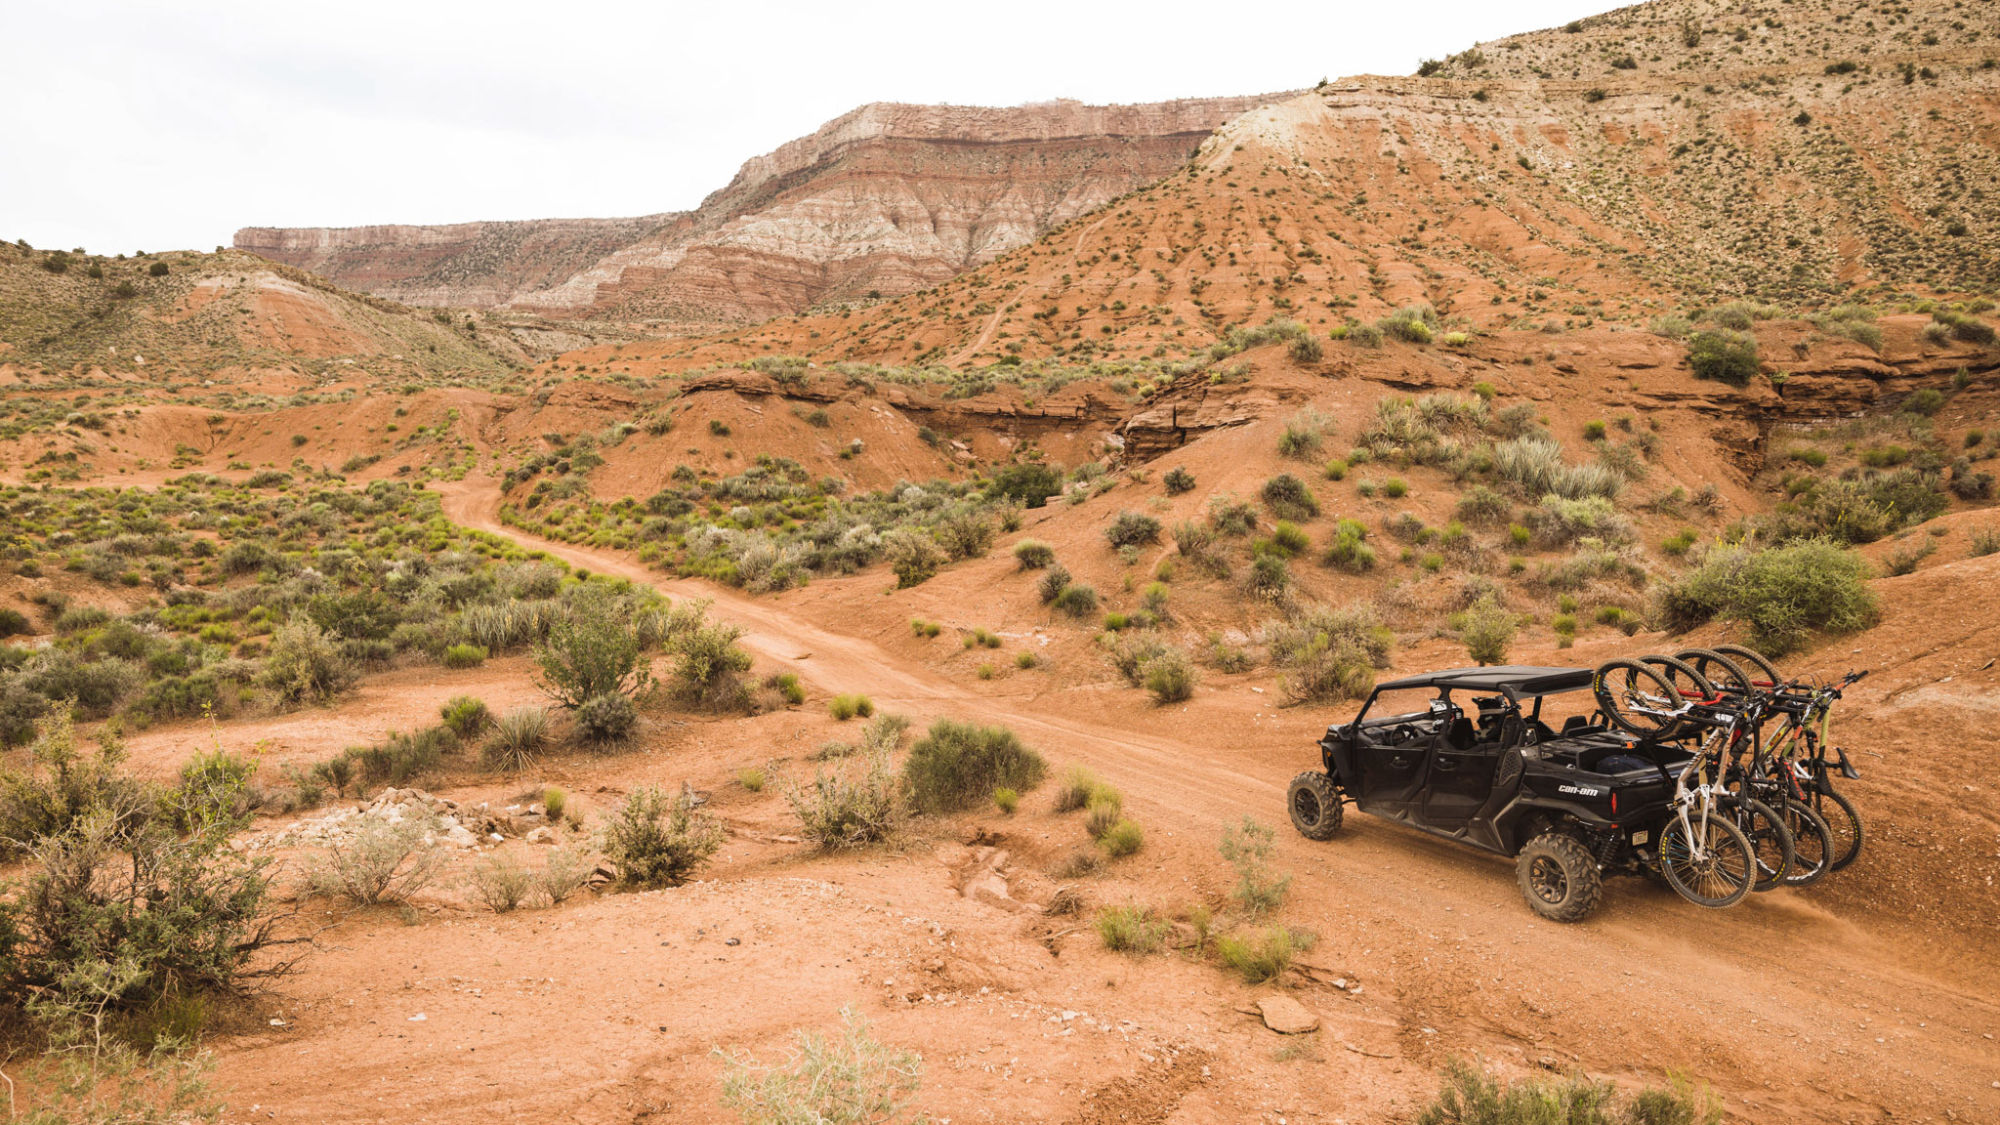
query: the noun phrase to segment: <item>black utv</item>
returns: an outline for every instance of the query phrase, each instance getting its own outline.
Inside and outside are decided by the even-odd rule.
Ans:
[[[1520,889],[1535,912],[1563,923],[1581,920],[1598,905],[1605,873],[1639,873],[1654,866],[1652,851],[1687,753],[1634,738],[1607,725],[1595,711],[1591,668],[1497,666],[1456,669],[1399,679],[1376,686],[1351,722],[1329,728],[1319,745],[1324,770],[1302,773],[1288,786],[1289,813],[1298,832],[1313,840],[1327,840],[1340,828],[1345,800],[1362,811],[1494,853],[1516,857]]]

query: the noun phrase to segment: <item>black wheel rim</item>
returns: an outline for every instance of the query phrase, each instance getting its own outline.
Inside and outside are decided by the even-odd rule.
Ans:
[[[1568,895],[1568,882],[1566,873],[1559,861],[1547,856],[1537,856],[1531,861],[1529,869],[1529,884],[1531,889],[1540,900],[1551,905],[1557,905],[1565,901]]]
[[[1322,805],[1317,795],[1311,789],[1302,786],[1294,791],[1292,803],[1294,815],[1303,826],[1315,827],[1319,824],[1322,814]]]

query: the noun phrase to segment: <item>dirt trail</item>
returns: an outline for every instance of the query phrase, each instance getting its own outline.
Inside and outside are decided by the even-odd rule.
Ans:
[[[1637,881],[1617,881],[1600,916],[1575,927],[1540,922],[1520,903],[1510,865],[1356,815],[1340,840],[1318,846],[1281,832],[1281,863],[1298,874],[1289,915],[1329,936],[1321,956],[1362,966],[1399,997],[1405,1054],[1425,1062],[1440,1030],[1459,1043],[1484,1037],[1493,1052],[1563,1049],[1573,1062],[1601,1072],[1675,1067],[1706,1075],[1732,1094],[1732,1109],[1749,1120],[1841,1120],[1878,1117],[2000,1120],[1994,1031],[2000,1027],[1996,949],[1931,933],[1857,926],[1814,905],[1811,895],[1760,895],[1732,911],[1702,912]],[[1280,821],[1283,783],[1311,762],[1310,741],[1325,716],[1244,710],[1272,706],[1209,692],[1200,721],[1163,715],[1138,732],[1086,713],[1076,691],[1029,698],[982,693],[777,604],[693,581],[665,580],[627,555],[537,539],[500,524],[498,495],[488,483],[468,481],[442,491],[449,517],[598,571],[646,583],[672,596],[712,598],[716,616],[745,627],[744,646],[827,691],[860,691],[923,720],[945,713],[1011,725],[1057,761],[1084,761],[1119,784],[1141,816],[1164,832],[1161,850],[1168,858],[1210,848],[1218,827],[1247,815]],[[1187,880],[1164,862],[1156,881],[1171,894]]]

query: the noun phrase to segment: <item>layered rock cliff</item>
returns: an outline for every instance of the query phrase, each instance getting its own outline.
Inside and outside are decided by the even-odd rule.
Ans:
[[[348,228],[246,228],[236,234],[237,247],[312,270],[340,283],[414,304],[512,308],[562,314],[679,320],[746,320],[799,312],[824,302],[898,295],[953,277],[1178,167],[1214,128],[1269,98],[1240,97],[1096,107],[1068,101],[1007,108],[869,104],[744,165],[732,181],[692,212],[610,220],[565,220]]]

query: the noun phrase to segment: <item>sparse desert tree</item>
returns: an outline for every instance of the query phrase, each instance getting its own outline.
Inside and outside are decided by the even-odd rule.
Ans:
[[[541,671],[539,686],[561,706],[575,710],[593,698],[607,694],[633,695],[651,684],[651,673],[634,617],[624,600],[591,585],[577,594],[534,652]]]

